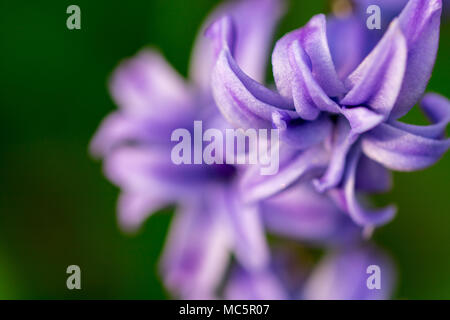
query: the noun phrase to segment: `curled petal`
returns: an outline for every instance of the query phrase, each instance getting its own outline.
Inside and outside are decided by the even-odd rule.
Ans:
[[[224,274],[231,248],[229,236],[223,222],[212,207],[206,203],[193,201],[183,203],[175,216],[171,226],[161,263],[161,272],[169,289],[184,299],[204,299],[212,297]]]
[[[421,100],[421,109],[432,124],[431,125],[423,126],[407,124],[396,121],[391,121],[391,125],[399,129],[410,133],[416,135],[432,139],[438,139],[444,137],[446,128],[450,120],[450,101],[444,97],[437,94],[428,94]]]
[[[343,194],[342,194],[346,210],[355,223],[362,226],[366,226],[370,227],[383,225],[393,219],[397,209],[392,205],[382,209],[371,210],[362,207],[358,201],[356,193],[356,172],[361,153],[359,146],[355,146],[350,154],[349,153],[348,165],[343,183]]]
[[[332,100],[328,96],[319,85],[313,77],[313,73],[308,63],[308,57],[297,39],[289,46],[289,62],[292,69],[292,96],[295,107],[301,118],[308,120],[312,120],[316,119],[320,111],[325,111],[333,113],[339,113],[341,108]]]
[[[275,126],[280,132],[280,140],[296,150],[303,150],[323,142],[330,134],[332,130],[332,123],[329,117],[324,115],[320,117],[315,121],[304,121],[299,119],[291,121],[287,120],[284,120],[281,114],[276,112],[273,116],[273,122]]]
[[[268,53],[276,23],[284,11],[283,1],[275,0],[240,0],[223,4],[216,9],[210,14],[201,28],[201,32],[197,37],[192,54],[189,74],[191,79],[200,87],[209,92],[211,71],[215,62],[214,51],[218,48],[213,45],[210,40],[205,38],[203,31],[215,21],[225,15],[230,15],[236,23],[235,33],[236,39],[234,55],[238,63],[242,68],[244,72],[254,79],[260,82],[264,80]]]
[[[425,90],[433,69],[437,53],[439,41],[440,23],[440,19],[442,11],[442,0],[418,0],[416,1],[409,1],[399,17],[399,21],[400,27],[407,41],[408,53],[408,59],[404,79],[400,93],[391,114],[391,119],[397,119],[406,114],[415,104]]]
[[[423,169],[432,165],[438,161],[441,157],[450,147],[450,139],[444,140],[440,140],[430,139],[425,137],[412,134],[387,124],[383,124],[363,136],[362,143],[362,147],[365,154],[370,158],[382,164],[390,169],[400,171],[413,171]]]
[[[319,192],[323,192],[331,188],[338,186],[340,183],[345,170],[347,155],[351,148],[358,138],[358,134],[352,132],[348,123],[344,118],[340,118],[336,127],[329,165],[324,175],[319,179],[314,180],[313,182],[316,188]]]
[[[395,271],[392,263],[389,257],[375,247],[363,244],[358,246],[342,249],[329,253],[319,264],[314,270],[306,284],[303,293],[303,298],[311,300],[381,300],[390,298],[394,286],[395,278]],[[380,282],[377,283],[378,278]]]
[[[304,50],[306,61],[319,87],[322,88],[326,95],[330,97],[337,97],[341,95],[345,89],[336,72],[327,42],[326,31],[326,20],[324,15],[315,15],[306,26],[287,34],[277,42],[272,57],[272,62],[275,81],[280,94],[289,99],[292,99],[294,87],[297,87],[296,91],[300,94],[301,90],[297,85],[307,82],[307,79],[300,79],[300,81],[294,82],[295,77],[301,77],[292,66],[291,62],[295,62],[289,58],[289,54],[291,46],[297,40],[300,47]],[[303,62],[299,59],[297,62]]]
[[[282,191],[301,179],[307,179],[321,173],[327,166],[328,156],[322,146],[313,147],[302,152],[290,148],[282,145],[280,152],[280,164],[278,173],[270,176],[264,176],[260,174],[260,170],[258,166],[253,166],[248,169],[242,178],[239,188],[241,190],[243,202],[255,202],[259,200],[267,198]]]
[[[406,41],[400,29],[398,21],[394,20],[385,35],[373,50],[347,79],[346,85],[350,90],[340,102],[343,105],[354,106],[367,105],[373,110],[383,115],[387,118],[396,101],[401,88],[407,60],[407,50]]]
[[[281,96],[258,83],[245,74],[239,67],[231,54],[229,40],[231,31],[225,30],[232,28],[232,22],[230,17],[224,17],[210,27],[211,32],[210,37],[221,44],[222,48],[218,56],[212,75],[212,88],[214,97],[217,105],[226,119],[235,126],[243,128],[271,128],[272,124],[272,114],[281,110],[284,114],[293,118],[297,117],[293,109]],[[213,30],[222,30],[220,33]]]
[[[312,243],[327,244],[335,244],[357,239],[360,233],[360,229],[340,210],[328,196],[316,192],[309,184],[298,184],[275,196],[261,202],[260,205],[265,224],[269,231],[274,233]]]

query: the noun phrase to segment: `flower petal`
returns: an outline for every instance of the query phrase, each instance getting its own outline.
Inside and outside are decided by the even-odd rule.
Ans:
[[[263,270],[269,264],[269,250],[266,242],[264,230],[259,211],[256,205],[252,204],[245,204],[241,201],[237,192],[230,187],[215,199],[216,206],[216,211],[224,216],[231,233],[234,251],[239,262],[248,270]]]
[[[212,297],[225,272],[230,252],[230,243],[229,234],[222,221],[213,208],[206,203],[193,201],[194,202],[183,203],[177,213],[172,224],[161,262],[161,271],[169,289],[184,299],[203,299]]]
[[[341,181],[345,171],[347,155],[351,148],[358,138],[358,134],[352,132],[346,119],[339,118],[336,127],[334,135],[333,144],[331,152],[331,156],[328,167],[324,175],[319,179],[314,180],[313,182],[316,188],[320,193],[339,185]]]
[[[302,88],[298,88],[299,84],[310,81],[306,79],[296,82],[294,81],[295,77],[301,77],[292,67],[289,58],[289,54],[290,48],[293,42],[298,41],[300,46],[304,51],[305,55],[309,58],[308,63],[315,80],[320,88],[322,88],[326,95],[330,97],[339,97],[344,91],[344,87],[337,75],[331,56],[327,41],[326,32],[326,20],[324,15],[315,15],[306,26],[287,34],[277,42],[272,57],[272,62],[275,81],[280,94],[289,99],[293,98],[293,90],[297,85],[297,92],[300,93]]]
[[[392,186],[392,175],[390,171],[380,164],[372,160],[364,155],[362,155],[359,161],[357,169],[356,178],[356,184],[355,186],[357,190],[365,192],[385,192],[390,190]]]
[[[328,155],[322,147],[313,147],[302,152],[296,150],[285,146],[280,150],[280,164],[278,173],[274,175],[264,176],[260,174],[260,170],[258,166],[251,166],[245,173],[240,182],[239,189],[241,192],[243,201],[248,202],[255,202],[259,200],[267,198],[280,192],[287,188],[295,182],[301,179],[307,179],[321,173],[326,167],[328,159]]]
[[[283,116],[279,113],[273,113],[273,122],[275,126],[279,131],[280,140],[293,148],[299,150],[304,150],[322,142],[329,136],[332,130],[332,123],[329,117],[323,115],[314,121],[305,121],[298,119],[292,121],[283,119]]]
[[[131,193],[125,192],[120,195],[118,205],[118,221],[121,228],[127,232],[135,232],[149,216],[156,211],[161,209],[171,203],[173,199],[164,194],[157,195],[154,193]]]
[[[177,74],[159,53],[153,50],[143,50],[134,57],[125,61],[115,70],[110,83],[110,91],[116,102],[124,112],[135,115],[151,117],[163,121],[167,121],[166,117],[173,117],[173,110],[178,113],[187,112],[192,108],[191,93],[190,89],[184,82],[181,76]]]
[[[360,147],[356,146],[349,155],[348,160],[348,164],[345,176],[343,182],[343,194],[342,194],[347,213],[348,213],[355,223],[362,226],[370,227],[383,225],[393,219],[397,209],[393,206],[389,206],[385,208],[373,210],[363,208],[359,203],[356,194],[356,174],[357,168],[361,154]]]
[[[215,43],[218,43],[221,48],[212,75],[212,84],[213,94],[217,105],[226,119],[235,126],[243,128],[272,128],[272,116],[273,112],[280,111],[293,118],[298,117],[291,106],[278,94],[266,88],[246,75],[239,67],[231,54],[230,48],[232,44],[232,36],[231,38],[233,24],[230,17],[224,17],[215,23],[208,29],[208,33]]]
[[[252,78],[260,82],[264,80],[267,63],[267,59],[274,30],[277,22],[284,11],[283,1],[275,0],[240,0],[226,3],[220,6],[210,14],[201,28],[201,32],[197,37],[192,54],[189,74],[191,79],[199,86],[209,92],[211,83],[211,73],[215,60],[213,51],[214,49],[210,40],[205,38],[203,31],[216,20],[220,18],[224,15],[230,15],[236,23],[236,49],[234,53],[236,60],[246,74]]]
[[[303,241],[322,244],[337,244],[357,239],[360,234],[360,230],[334,203],[327,195],[320,194],[316,191],[307,183],[301,183],[294,186],[283,192],[260,203],[261,212],[262,212],[265,224],[269,231],[274,233]]]
[[[351,89],[340,102],[342,105],[353,106],[359,106],[364,105],[368,106],[374,111],[383,115],[387,118],[396,101],[401,88],[407,60],[407,50],[406,41],[400,29],[398,21],[394,20],[391,24],[388,30],[381,40],[373,50],[350,76],[346,79],[346,86]]]
[[[450,147],[450,139],[440,140],[429,138],[405,131],[388,124],[383,124],[365,134],[362,139],[362,148],[364,153],[370,158],[380,163],[390,169],[400,171],[413,171],[423,169],[432,165],[438,161],[441,157]]]
[[[409,1],[399,17],[399,21],[402,31],[406,38],[408,50],[408,57],[405,75],[402,87],[396,103],[391,114],[391,119],[397,119],[404,115],[413,107],[425,90],[433,69],[439,44],[440,20],[442,9],[442,0],[418,0],[416,1]]]
[[[437,94],[426,94],[420,105],[422,110],[433,125],[422,126],[407,124],[396,121],[391,121],[390,124],[394,127],[412,134],[433,139],[438,139],[444,137],[446,128],[450,120],[450,101],[444,97]]]

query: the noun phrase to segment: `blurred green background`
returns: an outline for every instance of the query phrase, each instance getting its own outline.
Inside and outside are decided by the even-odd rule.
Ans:
[[[171,217],[170,213],[160,213],[151,217],[138,235],[131,236],[121,233],[116,222],[115,207],[118,190],[103,177],[100,163],[91,159],[87,150],[88,144],[103,117],[115,108],[106,88],[108,76],[120,60],[133,54],[145,45],[153,45],[160,48],[172,65],[185,76],[192,41],[203,19],[218,1],[204,0],[189,1],[184,0],[72,1],[49,1],[2,1],[0,5],[1,55],[0,105],[0,273],[0,298],[16,299],[93,298],[155,299],[168,297],[158,277],[157,262]],[[393,256],[397,264],[399,277],[395,298],[404,299],[450,298],[450,205],[449,201],[450,159],[448,155],[435,166],[422,172],[395,175],[395,189],[379,201],[394,201],[399,207],[398,215],[394,222],[375,232],[375,241]],[[450,20],[442,26],[439,54],[429,89],[450,96]],[[291,1],[291,5],[277,32],[277,37],[306,23],[313,14],[328,11],[327,1]],[[82,290],[66,290],[66,267],[73,263],[82,268]],[[66,29],[66,7],[75,3],[81,7],[82,30]],[[409,122],[423,123],[420,112],[415,110],[407,117]]]

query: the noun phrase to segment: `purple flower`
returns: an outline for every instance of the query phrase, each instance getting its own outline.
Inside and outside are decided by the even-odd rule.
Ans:
[[[254,272],[248,271],[241,267],[237,266],[233,270],[225,288],[225,298],[230,299],[247,299],[258,300],[275,299],[338,300],[378,300],[387,299],[391,296],[394,286],[394,268],[390,258],[384,253],[370,243],[360,243],[352,246],[331,250],[318,263],[312,267],[293,258],[292,252],[286,252],[279,248],[274,249],[272,264],[265,270]]]
[[[183,298],[210,298],[214,296],[213,291],[221,279],[232,250],[243,265],[250,269],[265,266],[268,256],[262,224],[255,204],[244,205],[240,203],[239,194],[233,186],[242,169],[229,165],[176,165],[171,162],[171,134],[175,129],[182,128],[193,131],[194,120],[200,120],[205,127],[224,128],[228,127],[215,106],[209,86],[209,77],[214,59],[210,42],[201,35],[195,43],[190,70],[190,82],[186,83],[165,61],[161,55],[152,49],[144,50],[131,59],[124,61],[113,74],[110,86],[111,93],[120,109],[107,117],[102,124],[91,145],[92,153],[104,159],[106,176],[121,188],[118,208],[120,225],[127,231],[135,231],[151,213],[173,203],[178,205],[161,264],[165,283],[172,292]],[[280,2],[273,0],[250,0],[227,3],[214,12],[206,24],[223,14],[230,14],[238,23],[236,30],[239,46],[235,56],[247,72],[260,81],[265,73],[265,64],[273,29],[281,13]]]
[[[444,139],[445,129],[450,119],[450,101],[435,94],[427,94],[422,101],[422,109],[431,122],[431,126],[418,126],[405,124],[396,120],[406,114],[422,96],[431,74],[438,47],[441,4],[439,0],[409,1],[399,17],[394,19],[380,40],[367,56],[360,62],[360,53],[366,49],[352,50],[361,44],[349,45],[350,35],[359,31],[351,24],[335,23],[331,29],[327,28],[325,15],[317,15],[304,27],[287,34],[277,42],[272,57],[273,71],[277,92],[270,90],[251,78],[240,69],[233,54],[238,47],[233,36],[233,17],[224,17],[211,26],[208,33],[218,49],[212,81],[213,93],[218,107],[229,122],[238,127],[278,127],[285,145],[280,146],[280,173],[273,177],[260,177],[254,174],[247,178],[243,188],[253,195],[248,201],[256,201],[281,191],[299,179],[310,179],[312,174],[321,177],[314,182],[320,192],[327,191],[357,224],[370,227],[386,223],[394,216],[395,208],[391,206],[377,210],[366,209],[357,201],[356,191],[384,191],[390,187],[390,175],[388,170],[411,171],[425,168],[435,163],[450,148],[450,140]]]

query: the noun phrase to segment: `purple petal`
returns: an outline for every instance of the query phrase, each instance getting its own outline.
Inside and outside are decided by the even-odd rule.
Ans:
[[[408,50],[408,60],[404,80],[400,94],[391,114],[391,119],[396,119],[406,114],[415,104],[425,90],[433,69],[439,44],[440,20],[442,9],[442,0],[417,0],[409,2],[402,12],[399,18],[400,26],[406,38]]]
[[[124,231],[131,232],[136,231],[147,218],[154,212],[170,204],[172,199],[166,195],[158,195],[154,193],[125,193],[120,194],[118,205],[118,219],[119,224]]]
[[[306,79],[300,79],[295,82],[295,77],[301,77],[293,68],[291,63],[294,62],[298,63],[307,62],[317,84],[325,93],[329,97],[335,97],[339,96],[345,91],[342,83],[338,77],[332,60],[326,37],[326,21],[324,15],[318,15],[313,17],[306,26],[297,30],[287,34],[277,42],[272,57],[273,71],[276,84],[279,91],[283,96],[291,100],[293,96],[295,87],[297,94],[301,94],[302,88],[298,86],[310,81]],[[298,45],[304,52],[300,51],[301,59],[289,60],[289,54],[291,46],[296,41],[298,41]],[[320,92],[310,92],[311,95],[316,95]]]
[[[345,204],[346,210],[355,223],[362,226],[366,226],[370,227],[383,225],[393,219],[396,212],[395,206],[389,206],[385,208],[372,210],[370,209],[363,208],[358,201],[355,188],[356,180],[356,172],[361,154],[359,146],[355,146],[350,154],[349,154],[347,170],[343,182],[343,192],[342,196]]]
[[[242,68],[244,72],[254,79],[260,82],[264,80],[267,62],[267,58],[275,26],[280,17],[283,12],[283,1],[275,0],[246,0],[226,3],[218,7],[206,20],[201,29],[202,32],[197,37],[191,59],[190,76],[197,85],[209,91],[211,72],[215,60],[213,52],[214,48],[211,44],[210,40],[205,38],[203,32],[214,21],[225,15],[230,15],[236,23],[236,41],[234,54],[238,63]]]
[[[327,169],[324,175],[319,179],[313,181],[315,186],[319,192],[323,192],[338,185],[341,181],[345,168],[347,155],[353,145],[358,140],[358,135],[352,132],[348,123],[345,119],[339,118],[335,131],[333,144],[331,152],[331,158]]]
[[[450,121],[450,101],[444,97],[437,94],[426,94],[421,103],[421,108],[431,123],[432,125],[423,126],[407,124],[396,121],[391,121],[391,125],[401,130],[406,131],[412,134],[428,138],[435,139],[441,138],[445,136],[445,131],[447,126]]]
[[[130,141],[135,141],[144,140],[147,135],[140,121],[136,121],[135,119],[122,114],[118,112],[114,112],[105,118],[102,122],[99,128],[91,142],[90,147],[91,154],[92,154],[96,157],[100,157],[105,156],[116,147]]]
[[[450,147],[450,139],[440,139],[445,133],[445,129],[450,120],[450,102],[446,99],[437,95],[432,94],[425,97],[422,103],[422,108],[427,116],[436,123],[429,126],[423,126],[409,125],[394,121],[390,124],[383,124],[364,135],[362,139],[362,147],[365,154],[370,158],[393,170],[404,171],[411,171],[423,169],[437,162],[441,157]]]
[[[230,254],[230,242],[229,235],[220,217],[211,206],[205,203],[196,201],[189,203],[183,203],[172,224],[161,263],[161,269],[166,284],[170,290],[184,299],[203,299],[211,297],[219,284],[224,274]]]
[[[237,258],[244,267],[249,270],[261,270],[267,266],[269,262],[269,252],[265,237],[264,230],[259,211],[256,205],[245,204],[240,201],[238,193],[234,189],[230,188],[214,199],[216,206],[215,210],[224,216],[228,227],[230,228],[233,241],[233,247]]]
[[[394,268],[390,258],[372,246],[362,245],[357,247],[345,249],[328,254],[320,263],[313,272],[304,289],[303,298],[311,300],[378,300],[389,299],[392,293],[395,279]],[[369,289],[367,284],[374,271],[367,268],[371,266],[378,266],[380,273],[381,286],[380,289]]]
[[[248,169],[242,178],[239,188],[242,194],[243,201],[248,202],[253,202],[267,198],[280,192],[287,188],[295,182],[299,181],[301,178],[306,179],[316,175],[324,170],[327,164],[328,156],[322,147],[314,147],[302,152],[284,146],[280,151],[280,166],[277,174],[269,176],[264,176],[260,174],[260,170],[258,166],[253,166]]]
[[[349,17],[341,18],[331,17],[327,19],[327,34],[328,42],[333,61],[334,61],[339,78],[343,79],[349,75],[359,64],[363,59],[365,55],[366,40],[366,32],[361,26],[361,21],[358,17],[352,16],[347,16]],[[351,38],[351,42],[347,40]]]
[[[150,117],[165,122],[169,120],[168,118],[173,116],[172,113],[176,111],[178,113],[191,111],[192,105],[190,88],[187,87],[180,75],[176,73],[160,54],[152,50],[143,50],[134,57],[123,62],[115,71],[112,77],[110,85],[111,94],[116,102],[121,108],[125,112],[133,115]]]
[[[314,243],[323,243],[336,244],[359,238],[360,230],[352,222],[334,203],[328,196],[316,192],[310,185],[306,184],[298,184],[278,195],[261,202],[260,206],[266,226],[270,232],[297,239]]]
[[[111,153],[105,160],[105,173],[108,178],[123,189],[132,192],[140,192],[143,190],[159,190],[176,196],[194,193],[214,177],[215,167],[204,165],[176,165],[172,163],[170,156],[171,149],[169,147],[165,148],[139,148],[130,146],[121,148]]]
[[[367,105],[374,111],[383,115],[388,116],[397,99],[401,87],[407,59],[407,50],[405,38],[400,30],[399,23],[395,20],[379,43],[369,55],[364,60],[352,74],[347,78],[346,85],[350,90],[342,100],[340,101],[342,105],[353,106]]]
[[[329,117],[324,115],[320,117],[315,121],[293,120],[295,121],[284,120],[282,116],[278,113],[273,113],[273,122],[275,126],[279,131],[280,140],[293,148],[299,150],[304,150],[322,142],[329,136],[332,130],[332,123]]]
[[[370,159],[364,155],[362,155],[359,161],[357,169],[356,178],[356,189],[365,192],[385,192],[390,190],[392,186],[392,175],[390,171],[380,164]]]
[[[309,60],[306,53],[300,45],[299,40],[293,41],[288,50],[289,63],[292,71],[292,96],[295,107],[301,118],[308,120],[315,120],[321,110],[333,113],[339,113],[341,108],[332,100],[328,96],[319,85],[314,78],[311,68],[308,64]]]
[[[217,105],[226,119],[235,126],[243,128],[271,128],[272,124],[272,113],[280,111],[284,114],[293,118],[298,117],[296,114],[283,98],[276,93],[266,88],[246,75],[239,67],[232,56],[230,50],[229,36],[231,33],[230,29],[233,25],[230,17],[226,17],[213,24],[209,29],[209,35],[215,43],[219,43],[222,47],[212,74],[212,84],[213,94]]]

